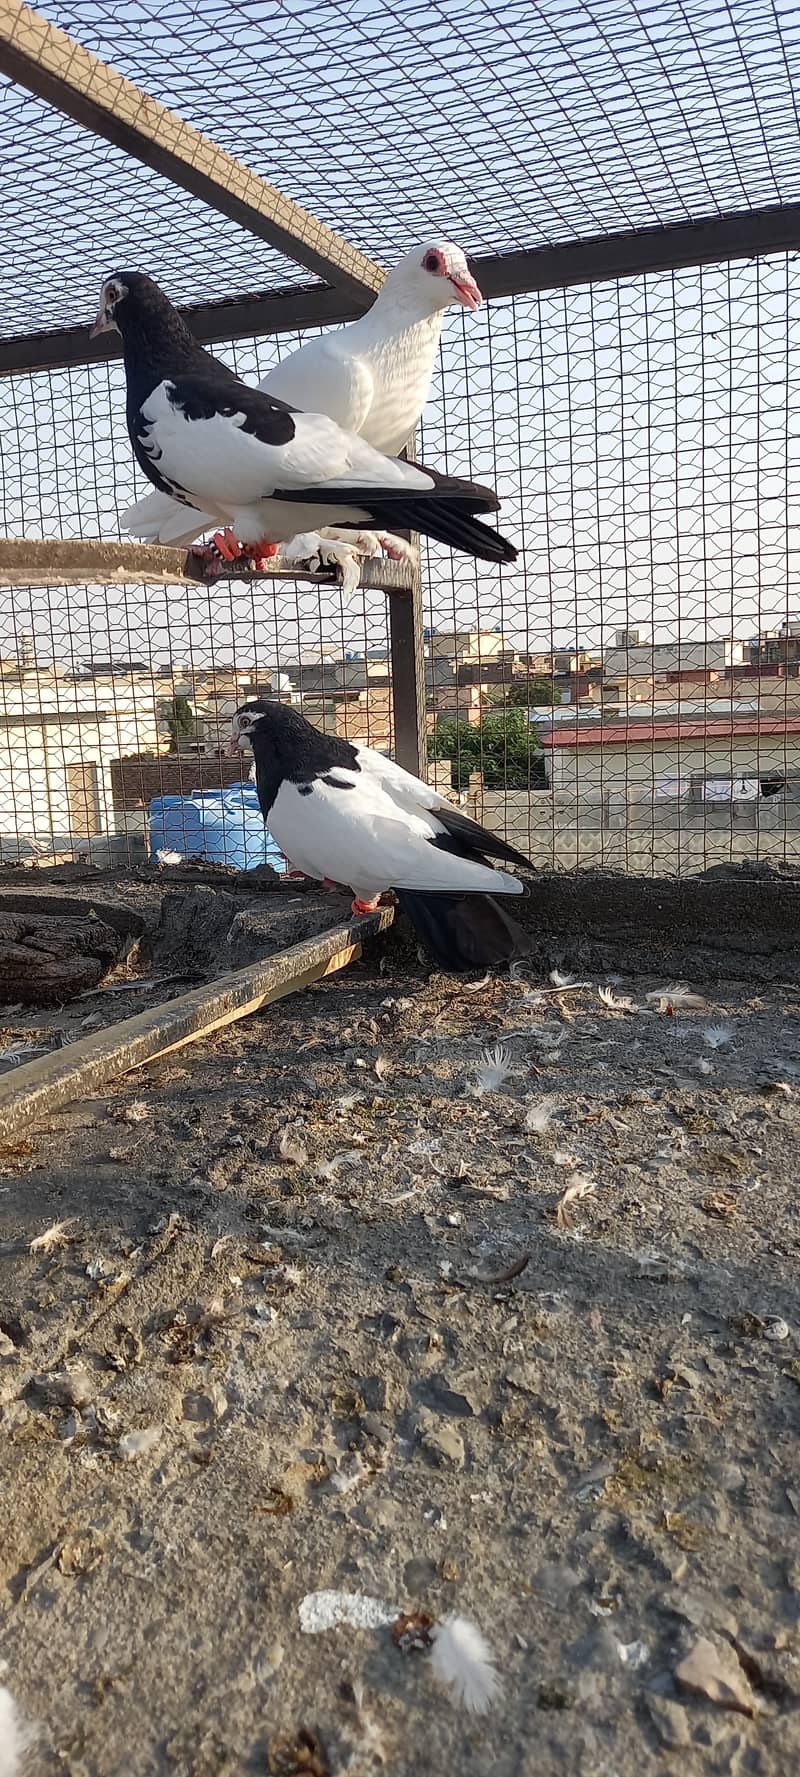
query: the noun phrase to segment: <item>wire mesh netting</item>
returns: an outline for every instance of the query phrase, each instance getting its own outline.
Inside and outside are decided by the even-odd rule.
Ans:
[[[123,264],[154,272],[167,286],[175,302],[231,297],[250,290],[315,282],[310,274],[186,192],[12,84],[0,81],[0,155],[3,167],[0,212],[15,249],[6,262],[0,311],[0,338],[89,322],[103,278]]]
[[[792,620],[798,557],[800,414],[796,335],[800,266],[785,256],[514,299],[449,319],[421,439],[423,459],[499,487],[503,529],[521,547],[518,564],[501,572],[434,546],[424,550],[428,746],[440,785],[462,792],[480,817],[503,829],[539,863],[612,863],[638,870],[675,872],[736,858],[800,856],[800,626]],[[394,744],[385,595],[363,590],[345,600],[335,588],[276,588],[232,582],[206,588],[33,589],[0,595],[0,638],[8,745],[3,844],[104,848],[115,835],[139,845],[152,797],[221,787],[241,770],[220,758],[233,708],[256,687],[295,688],[312,718],[386,750]],[[0,381],[5,533],[112,536],[137,485],[124,429],[121,367],[112,364]],[[295,340],[239,342],[221,352],[243,376],[255,379]]]
[[[544,862],[610,864],[643,871],[690,871],[728,860],[800,856],[800,616],[797,612],[799,396],[797,346],[798,261],[782,256],[494,303],[480,328],[465,322],[462,342],[451,338],[424,426],[424,455],[493,479],[504,495],[504,525],[522,547],[521,564],[497,580],[462,560],[436,565],[426,580],[430,628],[452,634],[429,640],[429,696],[437,717],[435,751],[454,755],[454,781],[475,788],[475,810]]]
[[[641,871],[689,871],[722,861],[800,855],[800,624],[794,594],[798,565],[798,259],[775,256],[526,295],[449,319],[420,441],[424,461],[496,485],[519,562],[503,572],[424,546],[426,726],[430,772],[542,864],[610,863]],[[44,14],[379,260],[442,232],[475,253],[496,253],[800,200],[800,134],[795,106],[800,10],[748,0],[730,7],[611,0],[562,8],[441,0],[270,3],[47,1]],[[396,745],[387,601],[381,592],[233,583],[212,586],[38,587],[0,593],[0,856],[143,850],[155,798],[183,797],[170,830],[188,850],[192,814],[242,775],[222,754],[233,709],[255,689],[296,696],[316,722],[389,751]],[[293,262],[7,82],[0,89],[7,214],[18,250],[5,268],[0,337],[91,320],[100,277],[116,262],[147,266],[179,301],[217,299],[311,281]],[[114,364],[0,378],[3,527],[8,536],[115,536],[137,483],[124,426],[122,370]],[[288,335],[217,348],[243,376],[254,380],[297,341]]]
[[[447,233],[473,251],[499,251],[800,199],[800,145],[796,93],[800,56],[800,11],[786,3],[740,0],[733,7],[686,0],[604,0],[556,7],[520,0],[354,0],[345,7],[331,0],[137,0],[46,0],[45,15],[375,257],[389,259],[434,229]],[[162,234],[152,242],[170,251]]]

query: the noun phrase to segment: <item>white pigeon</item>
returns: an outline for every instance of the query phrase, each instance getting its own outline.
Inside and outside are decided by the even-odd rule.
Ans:
[[[316,530],[332,521],[357,530],[362,527],[415,529],[480,559],[506,563],[517,557],[513,546],[474,515],[496,511],[499,503],[493,490],[384,455],[322,414],[295,411],[282,402],[241,382],[232,371],[200,347],[163,291],[143,273],[117,272],[104,282],[93,333],[115,328],[122,335],[127,391],[126,410],[129,434],[138,463],[154,485],[180,503],[208,512],[232,530],[250,554],[257,556],[296,536],[300,515]]]
[[[461,249],[446,240],[438,240],[406,253],[391,271],[367,314],[337,331],[311,339],[272,368],[258,386],[264,392],[300,410],[321,411],[346,430],[360,434],[374,448],[392,457],[402,450],[415,431],[426,402],[445,313],[453,303],[475,310],[483,298]],[[306,532],[292,539],[281,552],[286,564],[335,565],[341,573],[345,592],[357,587],[361,560],[385,552],[394,559],[403,559],[411,553],[405,539],[371,531],[348,535],[330,526],[322,533]],[[212,514],[187,510],[163,493],[152,493],[130,506],[122,516],[122,528],[150,543],[188,545],[213,526]],[[222,551],[231,557],[235,552],[231,542]]]
[[[265,699],[244,704],[235,715],[229,750],[233,755],[249,746],[254,754],[259,805],[270,832],[296,871],[321,880],[348,884],[354,892],[353,912],[372,912],[383,892],[391,889],[440,968],[451,971],[496,966],[528,952],[530,942],[495,897],[521,896],[524,884],[506,871],[496,870],[486,860],[493,857],[529,870],[529,861],[500,837],[469,819],[436,791],[378,752],[317,731],[293,706]]]

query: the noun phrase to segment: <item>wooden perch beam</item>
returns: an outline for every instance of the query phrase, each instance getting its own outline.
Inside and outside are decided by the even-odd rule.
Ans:
[[[196,555],[181,549],[99,540],[0,539],[0,586],[12,587],[31,586],[156,584],[165,585],[215,585],[208,580]],[[233,571],[226,565],[217,579],[247,582],[302,582],[333,586],[338,584],[334,571],[313,572],[282,565],[278,556],[264,571]],[[411,564],[383,559],[365,560],[361,570],[361,586],[388,593],[412,591]]]
[[[203,134],[127,80],[20,0],[0,0],[0,71],[83,126],[117,146],[227,216],[321,278],[359,300],[378,291],[385,275],[382,268]],[[98,267],[98,279],[114,267]]]

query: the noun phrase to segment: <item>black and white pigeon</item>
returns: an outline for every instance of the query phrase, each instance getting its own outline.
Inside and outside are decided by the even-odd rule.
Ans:
[[[369,312],[339,329],[308,339],[270,368],[257,387],[294,408],[322,412],[347,431],[356,433],[375,449],[391,457],[399,454],[415,431],[428,397],[444,316],[453,305],[475,311],[483,299],[463,251],[452,242],[437,238],[406,253],[390,270]],[[281,550],[283,562],[337,566],[346,593],[358,586],[362,559],[384,552],[397,560],[412,554],[406,540],[384,533],[362,531],[345,533],[328,526],[323,533],[303,532]],[[150,543],[188,545],[214,526],[211,515],[186,508],[165,495],[152,491],[131,505],[121,516],[122,529]]]
[[[348,884],[354,892],[353,912],[374,911],[382,893],[391,890],[439,968],[449,972],[498,967],[528,953],[529,941],[501,902],[524,893],[522,881],[507,872],[492,868],[490,857],[530,870],[530,861],[500,838],[469,819],[433,789],[378,752],[317,731],[294,707],[264,698],[243,705],[234,716],[229,752],[234,755],[249,746],[254,755],[259,805],[270,832],[296,871],[320,880]]]
[[[498,510],[499,501],[491,489],[383,455],[321,413],[298,412],[276,398],[249,387],[197,343],[165,293],[144,273],[116,272],[104,282],[93,334],[115,328],[122,335],[127,387],[127,422],[138,465],[159,490],[220,520],[251,555],[268,554],[297,534],[299,522],[318,531],[326,525],[416,530],[484,561],[511,562],[517,557],[513,546],[474,515]]]

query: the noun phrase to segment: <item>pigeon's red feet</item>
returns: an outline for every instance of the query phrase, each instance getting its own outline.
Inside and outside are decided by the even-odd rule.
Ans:
[[[358,898],[354,898],[352,902],[352,912],[357,915],[370,913],[376,910],[380,903],[380,896],[376,896],[374,899],[367,901],[362,900]]]
[[[212,540],[212,547],[215,548],[223,561],[232,562],[239,560],[243,552],[241,545],[230,527],[225,527],[224,529],[215,533]]]
[[[262,539],[255,543],[246,545],[243,552],[256,571],[264,571],[268,564],[279,552],[279,545],[268,540]]]

